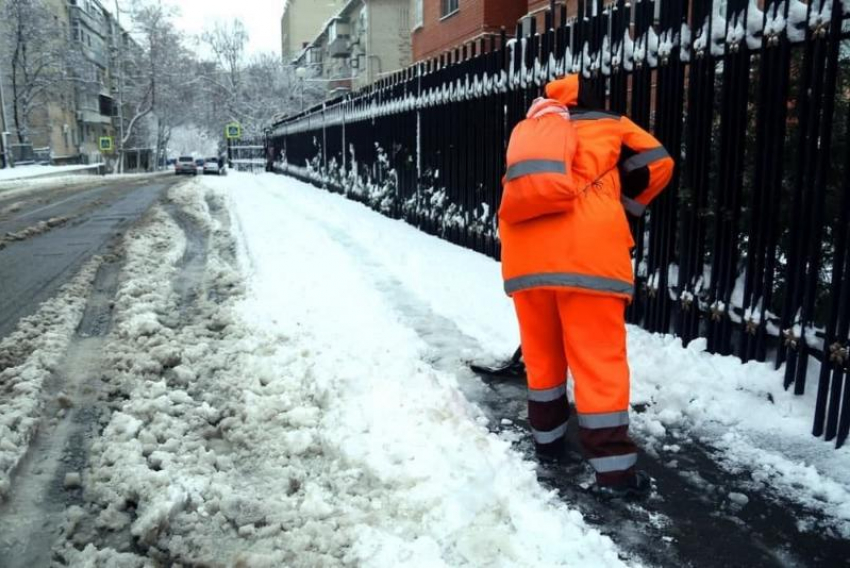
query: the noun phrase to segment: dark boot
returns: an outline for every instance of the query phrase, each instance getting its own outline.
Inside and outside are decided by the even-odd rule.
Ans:
[[[612,500],[616,499],[629,500],[641,500],[649,496],[652,489],[650,477],[644,472],[637,472],[635,475],[631,476],[624,481],[612,484],[600,484],[598,481],[589,488],[589,492],[601,500]]]
[[[565,457],[567,453],[567,445],[565,437],[561,437],[556,441],[544,444],[538,443],[534,444],[537,457],[542,461],[557,461]]]

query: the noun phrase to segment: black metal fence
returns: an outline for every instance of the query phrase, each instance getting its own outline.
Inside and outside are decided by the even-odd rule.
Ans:
[[[474,42],[390,76],[369,88],[284,119],[269,130],[267,144],[277,169],[346,195],[453,242],[499,258],[496,215],[499,206],[506,142],[511,130],[547,81],[570,72],[588,76],[610,110],[624,113],[653,132],[678,159],[674,178],[643,221],[634,223],[636,294],[628,319],[651,331],[676,333],[686,341],[705,336],[710,351],[785,364],[785,386],[802,395],[809,375],[819,374],[814,434],[842,445],[850,432],[850,383],[847,379],[850,336],[850,160],[848,99],[850,92],[850,0],[745,0],[617,1],[612,5],[580,1],[577,14],[547,12],[545,30],[517,28],[515,38],[495,37]]]

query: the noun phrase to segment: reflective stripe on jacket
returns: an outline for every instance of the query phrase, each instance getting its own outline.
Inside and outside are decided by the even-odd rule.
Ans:
[[[534,288],[568,289],[631,299],[634,281],[630,249],[634,246],[625,211],[638,215],[667,184],[672,176],[673,161],[657,139],[627,118],[614,113],[574,108],[578,100],[578,75],[571,75],[547,84],[546,96],[570,107],[570,123],[576,130],[578,141],[573,157],[565,156],[564,161],[571,164],[571,175],[576,188],[573,206],[568,211],[549,214],[520,222],[508,222],[500,210],[499,230],[502,246],[502,269],[506,294]],[[539,144],[545,146],[547,141],[541,140]]]

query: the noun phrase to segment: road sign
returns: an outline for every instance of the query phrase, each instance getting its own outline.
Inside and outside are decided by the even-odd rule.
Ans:
[[[113,152],[113,137],[99,137],[99,148],[101,152]]]
[[[233,122],[235,123],[230,123],[226,125],[226,139],[239,139],[241,136],[241,124]]]

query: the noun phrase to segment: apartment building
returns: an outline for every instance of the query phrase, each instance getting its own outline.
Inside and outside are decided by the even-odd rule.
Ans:
[[[294,66],[308,69],[306,80],[327,82],[329,97],[346,90],[356,90],[372,83],[382,77],[412,64],[412,51],[409,28],[409,0],[349,0],[318,32],[310,43],[293,61]]]
[[[463,44],[499,33],[503,26],[511,36],[519,20],[529,12],[529,0],[411,0],[412,22],[411,21],[413,57],[415,61],[426,60],[440,55]]]
[[[99,148],[99,138],[104,137],[115,137],[113,118],[115,114],[115,105],[112,93],[112,76],[110,72],[113,46],[122,36],[110,12],[97,0],[68,0],[67,7],[71,24],[70,47],[79,49],[84,58],[79,64],[83,66],[82,72],[89,81],[78,84],[76,92],[78,135],[78,147],[84,161],[99,161],[102,157]]]
[[[113,73],[118,51],[139,49],[99,0],[39,0],[49,12],[48,24],[51,32],[58,37],[58,47],[64,51],[62,62],[65,79],[56,81],[38,95],[38,103],[29,116],[26,140],[21,143],[17,136],[9,136],[10,144],[19,144],[18,156],[32,159],[32,148],[37,159],[49,159],[54,163],[97,162],[105,159],[99,148],[100,137],[116,137],[114,121],[117,113],[114,91],[117,74]],[[10,58],[3,58],[0,62],[0,74],[4,95],[6,130],[13,133],[16,129],[14,122],[15,111]],[[68,75],[76,77],[74,81],[67,80]],[[9,22],[0,22],[1,27]]]
[[[576,17],[578,0],[411,0],[411,30],[414,60],[419,61],[433,58],[470,42],[497,34],[504,28],[509,37],[514,36],[518,23],[529,29],[531,20],[535,20],[537,29],[543,29],[546,12],[554,8],[557,15],[562,7],[567,6],[569,16]]]
[[[13,81],[12,56],[0,59],[0,80],[3,96],[4,112],[0,112],[0,122],[5,121],[0,127],[8,133],[7,141],[11,147],[10,154],[15,158],[30,160],[34,159],[45,160],[52,159],[59,161],[76,159],[76,149],[73,136],[76,129],[75,96],[73,87],[66,83],[58,82],[36,98],[26,117],[20,101],[17,114],[15,103],[16,94],[24,99],[36,89],[26,92],[22,85]],[[67,36],[70,25],[64,0],[42,0],[49,13],[48,20],[51,30]],[[10,38],[8,26],[15,25],[10,21],[0,21],[0,31],[5,39]],[[63,41],[61,37],[56,44],[51,44],[50,49],[62,49]],[[25,134],[25,141],[18,137],[19,126]],[[44,83],[45,70],[39,70]],[[50,58],[43,58],[44,62],[49,64]],[[54,70],[51,64],[50,73]]]
[[[317,32],[348,2],[344,0],[284,0],[283,11],[281,18],[281,54],[284,62],[288,63],[316,38]]]

